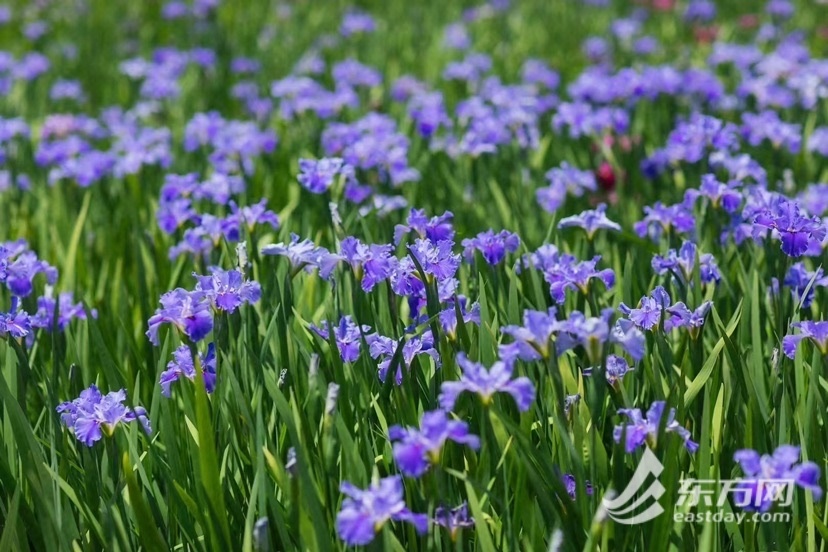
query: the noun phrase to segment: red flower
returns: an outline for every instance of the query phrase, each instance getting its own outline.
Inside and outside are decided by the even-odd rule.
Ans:
[[[601,188],[606,191],[611,191],[615,189],[616,183],[616,176],[611,164],[604,160],[596,171],[596,179]]]

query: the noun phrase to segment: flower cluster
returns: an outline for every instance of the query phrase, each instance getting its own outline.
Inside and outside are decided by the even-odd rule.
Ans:
[[[160,300],[161,306],[149,320],[146,334],[152,344],[159,345],[158,331],[162,325],[169,324],[175,327],[192,342],[198,342],[205,338],[213,329],[215,311],[219,311],[231,313],[244,303],[253,303],[259,300],[261,293],[259,283],[245,280],[240,271],[236,270],[227,271],[213,266],[210,276],[196,276],[198,283],[193,291],[177,288],[161,296]]]

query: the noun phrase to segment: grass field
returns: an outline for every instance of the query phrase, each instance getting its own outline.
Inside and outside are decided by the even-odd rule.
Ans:
[[[819,1],[719,2],[700,0],[496,0],[473,2],[150,1],[44,0],[0,5],[0,552],[71,550],[542,550],[825,551],[828,533],[823,473],[828,465],[828,280],[823,269],[828,241],[828,58],[828,4]]]

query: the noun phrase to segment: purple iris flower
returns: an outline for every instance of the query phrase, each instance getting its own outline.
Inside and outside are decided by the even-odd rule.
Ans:
[[[263,199],[257,203],[247,206],[240,207],[233,201],[229,202],[233,215],[231,215],[240,225],[242,224],[251,232],[257,225],[266,224],[275,230],[279,229],[281,224],[278,215],[272,211],[267,209],[267,200]]]
[[[363,87],[369,88],[379,86],[382,82],[382,75],[375,69],[359,62],[353,59],[347,59],[343,61],[335,64],[332,69],[332,76],[334,80],[338,85],[352,88]]]
[[[73,293],[71,292],[65,292],[60,294],[57,300],[48,295],[38,298],[38,310],[31,319],[31,323],[33,327],[45,329],[48,331],[55,327],[55,309],[58,308],[58,319],[56,322],[56,328],[61,331],[65,329],[73,319],[86,320],[87,316],[82,303],[75,303]],[[97,318],[97,311],[93,309],[91,312],[93,318]]]
[[[810,307],[815,297],[815,289],[818,287],[828,287],[828,277],[826,277],[822,268],[820,267],[815,271],[810,271],[805,267],[803,263],[799,262],[790,267],[783,281],[784,285],[790,287],[795,299],[802,302],[803,306],[806,308]]]
[[[340,29],[340,34],[344,37],[348,37],[356,34],[367,33],[373,33],[376,29],[376,22],[372,16],[364,12],[356,10],[351,10],[344,14]]]
[[[489,405],[495,393],[502,392],[510,394],[514,399],[519,410],[523,412],[527,411],[535,399],[536,392],[533,383],[526,377],[522,376],[513,379],[513,366],[511,362],[497,361],[488,370],[481,364],[470,361],[464,353],[458,353],[457,362],[463,371],[460,381],[447,381],[442,384],[438,399],[441,407],[447,411],[451,411],[460,395],[466,391],[478,394],[484,403]]]
[[[341,358],[343,362],[354,362],[359,358],[362,335],[371,330],[371,326],[363,325],[361,326],[355,323],[350,315],[346,315],[341,317],[339,324],[333,328],[333,333]],[[330,339],[331,323],[327,322],[327,327],[318,327],[314,325],[310,325],[310,329],[326,341]]]
[[[439,321],[443,330],[451,340],[456,340],[456,336],[458,321],[454,302],[452,301],[447,308],[439,313]],[[472,323],[479,326],[481,322],[480,315],[480,307],[479,303],[474,303],[469,306],[467,298],[463,296],[457,296],[457,300],[459,304],[461,316],[465,325]]]
[[[480,448],[480,438],[469,433],[468,424],[462,421],[450,419],[444,410],[437,410],[423,413],[420,425],[422,429],[406,428],[396,425],[389,428],[388,433],[389,440],[395,443],[393,449],[393,454],[396,464],[404,475],[412,477],[419,477],[425,473],[431,465],[438,465],[443,445],[450,440],[460,444],[464,444],[475,450]]]
[[[563,303],[565,299],[567,290],[579,290],[585,294],[589,293],[590,283],[592,279],[598,279],[608,288],[612,288],[615,282],[615,272],[611,269],[596,270],[596,264],[602,259],[600,255],[586,261],[579,261],[572,255],[564,254],[559,257],[557,263],[544,270],[544,276],[550,287],[550,294],[557,303]]]
[[[371,357],[375,359],[381,358],[378,367],[378,374],[380,381],[384,382],[386,378],[397,350],[402,342],[402,353],[395,375],[395,380],[398,385],[402,383],[403,368],[408,369],[417,356],[424,354],[432,358],[437,366],[440,367],[440,356],[435,346],[433,337],[430,330],[426,330],[420,337],[414,336],[407,339],[403,338],[399,340],[377,334],[372,334],[366,337]]]
[[[164,232],[168,234],[172,234],[186,223],[197,219],[198,214],[192,205],[192,200],[188,198],[179,198],[169,201],[162,201],[159,206],[156,216],[159,228]]]
[[[746,477],[740,479],[734,497],[737,506],[749,511],[765,512],[771,509],[778,498],[778,493],[783,492],[785,487],[795,485],[812,492],[814,500],[820,500],[823,492],[819,484],[820,470],[816,463],[810,462],[798,462],[800,455],[800,447],[789,445],[781,445],[770,455],[761,455],[756,451],[749,449],[738,450],[734,455],[734,460],[739,463]]]
[[[610,329],[609,321],[612,315],[612,309],[606,309],[599,317],[587,317],[582,313],[578,311],[571,313],[568,319],[562,322],[558,335],[557,348],[558,356],[580,345],[585,349],[591,362],[597,363],[601,357],[605,344],[618,344],[637,362],[644,356],[646,339],[644,335],[631,321],[623,319],[617,321],[614,326]]]
[[[80,81],[59,79],[52,86],[49,93],[50,99],[55,100],[67,99],[81,102],[85,100],[86,96],[83,91]]]
[[[809,152],[817,153],[822,156],[828,157],[828,127],[822,126],[814,129],[808,140],[807,148]]]
[[[461,242],[464,249],[464,257],[467,262],[473,262],[475,250],[480,251],[485,261],[490,265],[497,265],[504,259],[507,253],[511,253],[517,250],[520,244],[520,238],[515,234],[508,231],[504,230],[496,234],[491,229],[477,235],[471,239],[465,239]]]
[[[557,89],[561,82],[561,78],[559,73],[551,69],[544,61],[537,59],[527,59],[522,66],[521,75],[521,80],[526,83],[539,85],[551,90]]]
[[[395,211],[403,209],[408,206],[408,201],[404,196],[394,195],[374,194],[370,199],[370,201],[359,209],[360,216],[364,217],[371,213],[375,213],[380,218],[387,216]]]
[[[550,169],[545,176],[549,183],[549,187],[537,189],[537,199],[542,208],[549,212],[554,213],[563,203],[568,195],[581,196],[586,192],[597,190],[597,183],[593,171],[580,170],[571,166],[564,161],[560,167]]]
[[[173,360],[167,364],[167,369],[162,372],[159,379],[159,383],[162,389],[162,396],[171,397],[171,384],[179,380],[182,376],[192,381],[196,378],[195,368],[191,351],[188,346],[182,345],[173,352]],[[215,343],[209,343],[206,355],[199,354],[206,393],[213,393],[216,383],[216,360]]]
[[[562,480],[565,486],[567,493],[573,501],[576,497],[577,488],[577,484],[575,476],[571,474],[565,474],[562,476]],[[593,493],[593,487],[590,481],[585,481],[584,492],[590,497]]]
[[[634,369],[632,368],[625,358],[612,354],[607,356],[605,368],[605,374],[607,382],[612,386],[621,381],[626,374]],[[592,367],[582,369],[582,373],[586,376],[592,375],[593,369]]]
[[[233,59],[232,58],[230,68],[231,72],[237,74],[250,74],[259,72],[261,68],[261,62],[251,58],[241,57],[237,57]]]
[[[562,218],[558,225],[558,228],[576,227],[584,229],[586,231],[588,239],[591,240],[598,229],[605,229],[615,231],[621,231],[621,226],[607,218],[605,213],[607,207],[605,203],[601,203],[595,210],[587,210],[578,215]]]
[[[561,328],[561,322],[556,319],[556,307],[550,307],[547,312],[529,310],[525,310],[523,316],[523,326],[509,325],[501,328],[501,333],[512,336],[514,343],[500,346],[500,355],[505,361],[519,359],[529,361],[549,358],[551,353],[550,348],[553,336]]]
[[[680,234],[687,234],[693,232],[695,228],[695,219],[691,209],[683,203],[667,206],[657,201],[652,207],[644,206],[645,217],[634,224],[634,230],[639,237],[648,237],[654,241],[658,241],[664,233],[674,230]]]
[[[609,132],[615,132],[619,134],[624,134],[629,130],[630,120],[629,114],[625,108],[604,106],[596,106],[591,103],[583,101],[563,102],[557,106],[557,110],[552,119],[552,124],[555,131],[561,133],[566,127],[571,138],[590,137],[600,137]],[[595,190],[594,186],[588,189]]]
[[[397,260],[393,255],[393,246],[389,244],[364,244],[354,237],[347,237],[341,241],[340,254],[346,263],[351,266],[357,279],[360,280],[362,289],[366,292],[370,292],[376,285],[389,277],[394,271]]]
[[[788,199],[782,196],[776,196],[771,199],[770,204],[756,214],[752,221],[756,226],[777,231],[781,237],[782,251],[787,255],[793,257],[802,256],[809,248],[812,242],[819,244],[826,238],[826,224],[817,217],[811,217],[802,212],[799,203]]]
[[[662,286],[657,286],[650,296],[646,296],[641,299],[637,308],[631,308],[623,303],[619,306],[619,311],[629,318],[636,326],[647,330],[651,330],[657,327],[661,318],[662,311],[670,306],[671,302],[669,295]]]
[[[654,255],[652,262],[653,269],[660,275],[671,273],[681,276],[685,284],[691,283],[696,262],[697,245],[691,241],[685,241],[677,253],[675,249],[670,249],[665,256]],[[707,284],[717,282],[722,278],[715,260],[712,254],[699,254],[699,261],[700,279],[703,284]]]
[[[409,115],[415,124],[417,132],[425,138],[432,138],[442,128],[451,128],[453,124],[447,113],[444,98],[441,92],[421,92],[412,96],[408,102],[407,109]],[[435,140],[435,145],[440,140]]]
[[[828,184],[824,183],[810,184],[806,188],[797,198],[801,206],[809,213],[819,216],[825,215],[828,210]],[[828,127],[825,127],[826,133],[828,137]],[[828,156],[828,149],[825,154]]]
[[[311,241],[307,239],[300,241],[299,235],[291,234],[291,241],[287,243],[281,243],[264,246],[261,250],[262,255],[274,255],[287,257],[294,269],[310,272],[318,268],[320,276],[324,279],[329,279],[333,271],[342,259],[339,255],[330,253],[327,249],[317,246]]]
[[[739,144],[738,127],[733,124],[714,117],[696,112],[687,119],[679,122],[668,138],[666,147],[659,152],[665,156],[667,165],[675,165],[682,161],[690,163],[698,163],[712,150],[713,155],[719,152],[727,153],[738,148]]]
[[[669,316],[665,321],[664,327],[666,332],[668,332],[675,328],[687,328],[693,338],[697,337],[699,330],[703,325],[707,314],[712,307],[712,301],[705,301],[699,307],[694,310],[690,310],[683,302],[679,302],[672,306],[668,307],[665,311]]]
[[[209,334],[213,327],[213,318],[209,301],[205,292],[199,291],[188,291],[181,288],[177,288],[162,295],[160,299],[161,306],[148,321],[149,327],[146,334],[153,345],[159,346],[158,330],[162,324],[168,323],[173,325],[193,342],[198,342]]]
[[[400,243],[405,235],[414,230],[421,238],[425,238],[433,242],[437,242],[445,240],[453,240],[455,232],[452,225],[453,213],[447,211],[441,215],[428,218],[424,210],[416,209],[412,209],[409,214],[406,225],[396,225],[394,233],[394,241],[395,245]]]
[[[435,243],[426,239],[417,239],[413,245],[409,245],[408,249],[413,257],[416,258],[427,277],[431,276],[438,281],[442,281],[453,277],[460,265],[460,255],[453,254],[452,249],[454,242],[449,240],[442,240]]]
[[[13,309],[8,313],[0,312],[0,337],[5,338],[8,336],[15,338],[22,338],[28,336],[32,329],[32,324],[29,316],[25,311]]]
[[[716,4],[709,0],[691,0],[687,5],[682,18],[687,22],[706,23],[715,19],[717,11]]]
[[[28,249],[28,245],[23,239],[13,242],[0,243],[0,282],[5,284],[13,296],[25,297],[31,294],[34,288],[33,279],[38,274],[44,274],[48,284],[52,285],[56,282],[58,274],[57,269],[53,267],[44,261],[39,260],[36,254]]]
[[[742,183],[748,179],[751,179],[757,183],[764,185],[767,181],[767,174],[764,168],[754,159],[745,153],[739,154],[732,154],[725,152],[714,152],[709,159],[711,166],[724,168],[728,172],[730,179],[736,183]]]
[[[62,421],[78,440],[90,447],[102,437],[104,433],[110,436],[119,423],[128,423],[138,419],[147,435],[151,434],[151,429],[146,412],[143,408],[137,407],[133,410],[123,404],[126,399],[126,394],[124,390],[114,391],[102,396],[97,386],[93,384],[87,389],[82,391],[79,397],[70,402],[65,402],[57,406],[56,410],[61,416]]]
[[[789,334],[783,338],[783,351],[789,358],[793,359],[800,342],[805,339],[810,340],[819,350],[821,354],[828,355],[828,321],[804,321],[791,324],[791,328],[799,328],[800,334]]]
[[[491,68],[492,63],[491,59],[488,55],[479,53],[471,52],[463,60],[449,63],[443,71],[442,78],[446,80],[455,80],[464,81],[473,84],[479,83],[482,78]]]
[[[336,177],[340,175],[347,175],[352,173],[350,167],[344,163],[343,159],[334,157],[335,158],[323,158],[318,160],[304,159],[299,160],[300,173],[297,178],[301,185],[310,192],[317,194],[321,194],[328,190],[333,184]]]
[[[218,267],[210,267],[211,274],[207,276],[194,275],[197,279],[196,292],[203,292],[204,296],[216,309],[232,313],[240,306],[245,303],[255,303],[261,298],[261,287],[258,282],[245,280],[243,274],[238,270],[224,270]]]
[[[516,266],[516,272],[520,273],[523,268],[531,268],[543,271],[547,271],[558,264],[560,260],[561,254],[556,246],[552,244],[544,244],[535,251],[524,255],[521,260]]]
[[[463,23],[459,22],[450,24],[444,29],[442,42],[444,46],[449,49],[462,50],[466,50],[470,48],[471,44],[471,40],[466,27]]]
[[[353,546],[369,544],[388,521],[404,521],[412,524],[420,534],[426,533],[428,528],[428,515],[412,513],[407,507],[403,497],[403,484],[401,476],[390,476],[371,484],[369,488],[362,490],[347,482],[341,483],[340,491],[346,495],[336,519],[337,535],[347,544]]]
[[[663,401],[654,401],[647,412],[646,417],[642,415],[641,410],[636,408],[630,409],[619,409],[618,413],[627,417],[628,422],[615,427],[613,434],[616,443],[620,443],[625,431],[626,435],[625,449],[628,454],[647,442],[653,447],[658,436],[659,427],[667,404]],[[690,453],[695,452],[699,445],[693,441],[691,433],[675,420],[676,411],[672,407],[668,413],[664,431],[678,434],[684,441],[685,446]]]
[[[419,172],[408,164],[409,139],[397,131],[396,122],[389,116],[373,112],[360,119],[351,123],[333,123],[328,125],[322,135],[322,145],[326,155],[340,157],[351,167],[375,173],[380,181],[398,187],[405,183],[419,180],[420,176]]]
[[[749,113],[742,113],[743,122],[742,133],[746,140],[753,146],[759,146],[763,140],[767,140],[776,148],[784,147],[792,154],[798,153],[801,148],[802,134],[801,125],[788,123],[781,120],[777,112],[772,110],[768,110],[757,114]]]
[[[460,506],[450,509],[443,506],[439,506],[435,509],[434,516],[434,523],[446,528],[449,532],[451,539],[456,540],[457,534],[460,529],[474,526],[475,522],[474,518],[470,515],[467,502],[463,502]]]
[[[695,193],[703,197],[707,198],[714,208],[721,206],[725,212],[732,214],[736,212],[741,204],[743,198],[741,193],[730,186],[731,185],[719,182],[714,174],[706,174],[702,176],[702,181],[699,190],[688,190],[688,193]]]

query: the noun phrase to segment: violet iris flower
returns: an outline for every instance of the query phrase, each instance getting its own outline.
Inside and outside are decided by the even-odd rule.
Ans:
[[[57,300],[49,295],[45,295],[37,299],[38,310],[31,318],[32,326],[50,331],[56,326],[58,330],[63,331],[73,319],[86,320],[87,318],[86,312],[82,303],[75,303],[73,293],[69,292],[60,293]],[[93,308],[91,311],[93,318],[97,318],[97,311]],[[57,321],[54,320],[56,306],[58,310],[58,317]]]
[[[398,385],[402,383],[403,373],[403,368],[408,369],[415,358],[420,355],[425,354],[432,358],[438,367],[440,366],[440,356],[435,346],[433,337],[430,330],[426,330],[421,336],[415,336],[398,340],[389,337],[373,334],[365,337],[369,347],[369,352],[372,358],[381,360],[378,365],[378,374],[380,381],[384,382],[386,378],[397,350],[402,342],[402,354],[394,377]]]
[[[308,272],[318,269],[320,277],[327,280],[331,277],[334,269],[343,258],[339,255],[333,254],[323,247],[317,246],[311,241],[307,239],[300,241],[299,235],[291,234],[291,241],[287,243],[281,243],[264,246],[261,250],[262,255],[271,255],[284,256],[288,258],[293,268],[298,271],[303,269]]]
[[[485,405],[489,404],[493,398],[494,394],[501,392],[507,393],[513,397],[520,411],[526,412],[535,398],[535,387],[529,378],[521,376],[513,379],[513,366],[511,362],[497,361],[488,370],[481,364],[470,361],[464,353],[458,353],[457,358],[457,364],[463,369],[463,373],[459,381],[447,381],[442,384],[438,399],[442,408],[448,411],[452,410],[459,396],[466,391],[478,394]]]
[[[351,266],[356,277],[361,283],[362,290],[369,293],[376,285],[390,276],[394,270],[397,260],[393,255],[393,246],[389,244],[365,244],[353,237],[348,237],[341,241],[340,254],[345,262]]]
[[[685,241],[679,250],[670,249],[665,256],[655,255],[652,260],[652,268],[660,275],[671,273],[681,276],[685,284],[691,283],[693,279],[693,274],[696,264],[697,245],[691,241]],[[703,284],[707,284],[717,282],[722,278],[715,260],[712,254],[699,254],[699,261],[700,279]]]
[[[523,326],[511,325],[505,326],[500,330],[504,334],[509,335],[514,339],[513,343],[500,345],[500,357],[507,361],[519,358],[525,361],[531,361],[549,358],[552,351],[553,336],[561,328],[561,322],[556,319],[556,307],[550,307],[547,312],[529,310],[525,310],[523,316]]]
[[[299,160],[300,173],[297,178],[300,184],[309,191],[315,194],[321,194],[328,190],[333,184],[336,177],[340,175],[351,174],[352,172],[349,166],[345,165],[343,159],[334,157],[332,158],[323,158],[318,160],[304,159]]]
[[[734,459],[741,467],[746,477],[740,479],[734,497],[737,506],[749,511],[766,512],[772,508],[778,492],[782,491],[780,485],[794,485],[812,492],[815,501],[821,500],[823,492],[819,484],[820,468],[813,462],[798,462],[800,455],[800,447],[789,445],[781,445],[770,455],[766,454],[762,455],[751,449],[738,450],[734,455]]]
[[[648,330],[652,330],[658,326],[661,319],[662,311],[670,306],[671,302],[670,296],[662,286],[657,286],[650,296],[646,296],[641,299],[637,308],[631,308],[623,303],[619,306],[619,311],[629,318],[636,326]]]
[[[450,440],[460,444],[464,444],[475,450],[480,447],[480,438],[469,433],[468,424],[462,421],[450,419],[444,410],[437,410],[423,413],[420,425],[422,429],[406,428],[396,425],[389,428],[388,432],[389,440],[395,443],[393,449],[393,455],[396,463],[404,475],[412,477],[419,477],[425,473],[431,465],[439,463],[442,449],[446,442]]]
[[[571,474],[565,474],[562,476],[562,480],[569,496],[573,501],[576,498],[577,484],[575,476]],[[584,489],[583,489],[586,495],[591,496],[593,493],[593,487],[590,481],[585,481]]]
[[[402,478],[398,476],[390,476],[373,483],[366,489],[359,489],[350,483],[344,481],[340,487],[341,492],[346,495],[336,519],[337,534],[347,544],[352,546],[369,544],[388,521],[404,521],[412,524],[420,534],[426,533],[428,526],[428,515],[412,513],[407,507],[403,497],[403,487]]]
[[[341,317],[339,324],[332,328],[330,322],[326,322],[326,327],[318,327],[314,325],[310,325],[310,329],[326,341],[330,339],[330,331],[332,330],[341,358],[343,362],[354,362],[359,358],[362,335],[371,330],[370,326],[364,325],[360,326],[354,322],[350,315],[346,315]]]
[[[188,291],[181,288],[177,288],[162,295],[160,299],[161,306],[148,321],[149,327],[146,334],[153,345],[159,345],[158,331],[161,325],[167,323],[173,325],[193,342],[198,342],[209,334],[213,327],[213,318],[209,302],[206,293],[202,291]]]
[[[621,381],[626,374],[634,369],[632,368],[625,358],[612,354],[607,356],[605,367],[605,376],[608,383],[612,386]],[[583,376],[591,376],[593,371],[592,367],[582,369]]]
[[[452,248],[455,242],[448,240],[442,240],[436,243],[426,239],[417,239],[414,244],[409,246],[409,250],[411,254],[419,263],[427,277],[432,277],[439,282],[453,277],[460,265],[460,256],[453,253]]]
[[[434,242],[438,242],[444,240],[453,240],[455,232],[452,225],[453,213],[447,211],[441,215],[428,218],[424,210],[416,209],[411,209],[405,225],[396,225],[394,233],[394,241],[395,245],[400,243],[405,235],[414,230],[421,238],[425,238]]]
[[[625,451],[631,453],[646,442],[654,445],[657,438],[660,424],[666,408],[666,403],[662,401],[654,401],[644,417],[640,409],[635,408],[631,409],[619,409],[618,413],[625,416],[629,421],[615,427],[613,436],[616,443],[620,443],[626,430]],[[664,431],[678,434],[684,441],[685,448],[691,453],[697,451],[699,444],[692,441],[690,432],[675,420],[676,409],[672,408],[668,412]]]
[[[457,314],[453,300],[447,308],[439,313],[439,320],[441,327],[448,337],[452,340],[456,340],[457,324],[458,326]],[[469,307],[467,298],[463,296],[457,296],[457,301],[459,302],[460,312],[464,324],[468,324],[472,323],[479,326],[481,322],[480,315],[480,307],[479,303],[473,303]]]
[[[162,396],[171,397],[171,384],[179,380],[182,376],[193,382],[196,376],[192,353],[188,346],[182,345],[173,352],[173,359],[167,365],[167,369],[162,372],[159,378],[159,383],[162,389]],[[216,357],[215,344],[210,342],[206,355],[199,354],[206,392],[211,394],[214,390],[216,383]]]
[[[809,248],[814,241],[818,245],[826,238],[826,223],[817,217],[811,217],[803,213],[798,202],[781,196],[774,196],[768,205],[754,216],[752,222],[756,226],[777,231],[781,238],[781,249],[787,255],[793,257],[802,256]]]
[[[783,281],[784,285],[790,287],[796,301],[802,301],[802,305],[806,308],[810,307],[815,297],[815,291],[817,287],[828,287],[828,278],[821,267],[814,271],[810,271],[805,267],[803,263],[799,262],[790,267]]]
[[[211,303],[214,308],[231,313],[244,303],[255,303],[261,298],[261,287],[258,282],[245,280],[243,275],[238,269],[226,270],[216,267],[210,267],[211,275],[207,276],[200,276],[194,273],[198,281],[195,292],[203,292],[205,298]]]
[[[474,238],[462,240],[462,245],[464,248],[464,257],[467,262],[473,262],[475,251],[480,251],[485,261],[490,265],[497,265],[504,259],[507,253],[511,253],[517,250],[520,244],[520,238],[515,234],[508,231],[504,230],[496,234],[491,229],[477,234]]]
[[[828,321],[804,321],[791,324],[791,328],[799,328],[800,334],[789,334],[783,338],[783,351],[785,355],[792,359],[795,357],[796,350],[802,340],[806,339],[811,341],[818,349],[822,355],[828,355]]]
[[[44,274],[48,284],[53,285],[57,279],[57,269],[45,262],[39,259],[35,253],[28,249],[28,244],[24,239],[13,242],[0,243],[0,283],[4,283],[13,296],[25,297],[31,294],[34,288],[33,279],[38,274]]]
[[[0,312],[0,338],[5,338],[10,335],[13,338],[22,338],[28,336],[32,330],[32,324],[29,316],[25,311],[17,310],[16,306],[7,313]]]
[[[124,390],[114,391],[102,396],[97,386],[93,384],[87,389],[81,392],[80,396],[72,401],[60,404],[56,409],[61,416],[61,420],[77,439],[86,445],[91,446],[105,434],[110,435],[119,424],[139,420],[145,432],[151,435],[151,429],[145,409],[141,407],[129,408],[123,404],[126,399],[126,394]]]
[[[598,229],[605,229],[615,231],[621,231],[621,225],[608,219],[605,213],[607,207],[605,203],[601,203],[595,210],[587,210],[578,215],[562,218],[558,224],[558,228],[578,227],[583,229],[587,234],[588,239],[592,240]]]
[[[606,344],[619,344],[636,362],[644,357],[646,339],[642,332],[629,320],[619,319],[611,328],[609,322],[612,315],[612,309],[606,309],[599,317],[587,317],[582,313],[578,311],[571,313],[568,319],[562,322],[558,335],[557,351],[559,355],[580,345],[584,348],[591,362],[596,364],[601,357],[603,349]]]
[[[474,526],[475,520],[469,513],[468,502],[463,502],[460,506],[450,509],[443,506],[439,506],[435,509],[434,516],[434,523],[446,528],[449,532],[451,539],[455,540],[460,529]]]

